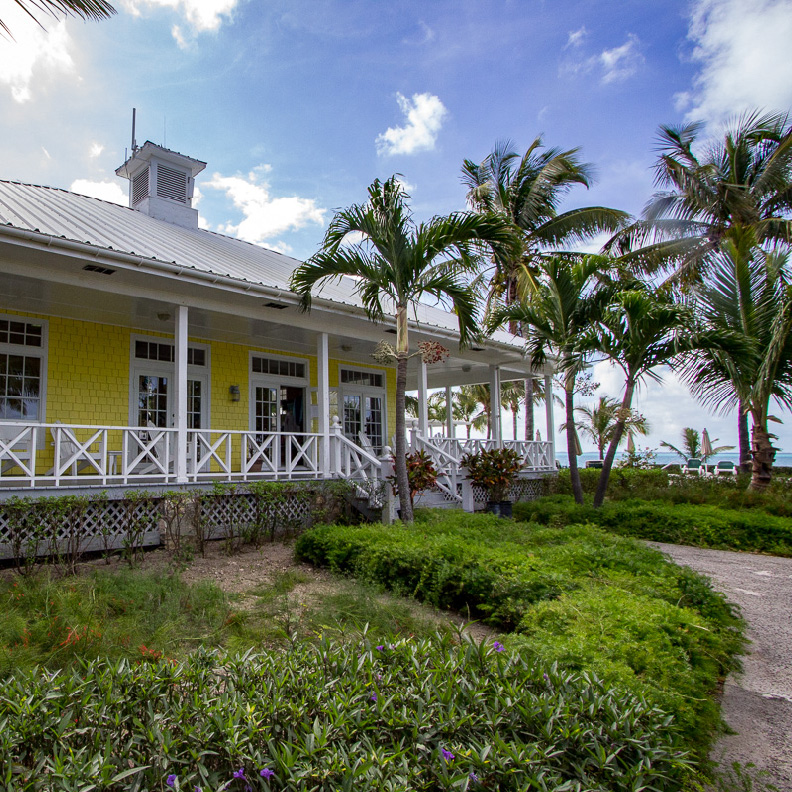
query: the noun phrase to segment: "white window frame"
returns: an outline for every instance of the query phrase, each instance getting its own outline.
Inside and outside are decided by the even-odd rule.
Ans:
[[[385,370],[339,363],[337,364],[338,400],[338,415],[343,427],[343,407],[345,394],[354,395],[360,394],[364,396],[382,396],[382,427],[383,447],[390,445],[388,436],[387,389],[387,374]],[[380,387],[355,383],[342,383],[341,370],[353,371],[381,375],[383,383]],[[357,437],[353,441],[358,442]]]
[[[281,386],[301,387],[304,392],[303,398],[305,402],[303,406],[305,427],[303,431],[310,432],[311,421],[310,412],[310,361],[306,358],[259,351],[249,350],[248,374],[249,416],[248,423],[249,431],[255,431],[255,387],[277,388],[279,390]],[[284,375],[255,372],[253,370],[253,358],[264,358],[297,363],[305,365],[305,377],[295,377]],[[278,411],[278,431],[280,431],[280,411]]]
[[[135,354],[135,345],[137,341],[152,342],[166,344],[175,348],[175,339],[171,337],[154,336],[132,333],[130,339],[129,394],[129,426],[137,426],[137,376],[145,371],[156,376],[169,376],[174,384],[176,378],[175,363],[157,360],[137,358]],[[209,431],[211,426],[211,347],[207,344],[189,341],[188,347],[205,350],[205,366],[187,365],[187,379],[201,380],[205,387],[202,396],[202,422],[206,418],[205,425],[198,431]],[[173,413],[177,407],[172,404]],[[171,391],[170,398],[175,395]]]
[[[23,345],[7,343],[0,343],[0,353],[20,355],[31,357],[40,357],[40,391],[39,402],[40,406],[38,419],[34,421],[25,418],[13,419],[0,419],[0,422],[26,422],[38,424],[46,423],[46,407],[48,364],[48,348],[49,326],[48,320],[22,315],[0,314],[0,319],[10,321],[20,321],[30,324],[40,325],[42,329],[42,342],[41,347],[32,347]]]

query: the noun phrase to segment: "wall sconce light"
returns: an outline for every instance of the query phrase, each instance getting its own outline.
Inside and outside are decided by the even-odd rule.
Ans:
[[[229,390],[230,398],[232,402],[240,402],[240,389],[238,385],[230,385]]]

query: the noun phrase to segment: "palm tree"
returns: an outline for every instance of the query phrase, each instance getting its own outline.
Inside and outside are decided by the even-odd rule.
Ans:
[[[763,489],[770,482],[774,452],[767,424],[775,419],[769,412],[771,398],[789,409],[792,405],[792,272],[786,251],[767,252],[756,246],[753,230],[734,228],[729,231],[723,245],[723,251],[715,257],[709,282],[695,288],[697,312],[703,327],[717,341],[709,349],[697,352],[688,358],[683,373],[694,394],[716,409],[730,410],[736,407],[741,414],[751,413],[752,421],[752,489]]]
[[[682,440],[681,449],[672,444],[661,440],[660,445],[675,453],[685,462],[691,458],[698,458],[705,462],[712,456],[734,449],[734,446],[721,446],[713,448],[709,454],[704,454],[702,445],[701,436],[696,429],[689,427],[685,427],[682,431]],[[719,442],[717,438],[711,442]]]
[[[525,396],[525,381],[520,380],[516,381],[511,381],[502,383],[501,390],[501,405],[511,412],[513,427],[513,439],[517,441],[517,422],[520,405],[524,402]]]
[[[483,407],[476,390],[474,390],[474,386],[466,385],[461,387],[455,393],[452,407],[454,419],[466,421],[467,439],[471,437],[471,428],[481,431],[488,425],[487,411]],[[488,395],[486,403],[488,405]]]
[[[495,249],[490,270],[488,307],[509,306],[518,298],[518,284],[524,264],[529,263],[543,252],[591,238],[602,231],[613,232],[622,227],[628,218],[627,213],[603,207],[585,207],[559,213],[559,206],[574,185],[591,186],[593,168],[580,160],[578,148],[563,151],[556,148],[544,149],[541,137],[536,137],[522,157],[516,152],[514,143],[509,140],[496,142],[492,152],[480,163],[465,159],[462,169],[462,182],[468,189],[467,200],[474,211],[499,215],[512,227],[517,244],[510,249]],[[524,401],[526,410],[525,439],[532,440],[534,428],[532,391],[536,388],[534,380],[530,377],[524,382],[529,398]],[[509,331],[516,335],[521,334],[517,320],[509,320]]]
[[[557,356],[563,373],[565,397],[567,446],[573,495],[578,503],[583,503],[583,495],[577,463],[577,446],[574,425],[574,400],[577,377],[584,367],[586,355],[579,345],[579,340],[595,318],[607,292],[601,281],[602,257],[584,256],[575,261],[558,257],[538,259],[535,267],[524,269],[527,285],[525,298],[494,313],[489,322],[489,327],[497,327],[505,321],[516,321],[521,323],[526,341],[526,350],[533,361],[541,366],[551,354]]]
[[[396,318],[396,348],[391,352],[396,364],[395,468],[402,520],[412,522],[405,452],[405,394],[408,359],[410,355],[408,328],[408,310],[424,295],[450,303],[457,318],[461,345],[467,344],[478,332],[475,295],[464,279],[465,273],[473,270],[477,251],[475,244],[482,241],[508,245],[513,238],[500,219],[469,213],[455,213],[416,225],[407,206],[407,195],[396,175],[383,182],[376,179],[368,189],[368,201],[338,212],[331,222],[320,249],[292,273],[291,288],[302,297],[301,307],[310,310],[312,289],[347,275],[355,278],[355,288],[367,315],[374,321],[383,320],[387,308],[393,310]],[[352,233],[362,235],[362,241],[350,246],[341,244]]]
[[[597,447],[600,460],[602,460],[604,449],[613,437],[616,425],[622,416],[620,404],[617,399],[606,396],[600,396],[597,404],[578,407],[574,410],[584,417],[574,423],[578,431],[591,439]],[[645,436],[650,432],[650,427],[645,417],[636,411],[631,409],[624,419],[624,438],[640,434]]]
[[[608,446],[594,499],[594,507],[602,506],[616,452],[625,430],[635,390],[644,377],[659,378],[653,369],[670,362],[679,355],[700,346],[702,342],[691,331],[694,316],[688,307],[674,301],[673,296],[668,290],[653,290],[637,281],[629,288],[618,291],[611,303],[582,342],[583,346],[601,353],[621,368],[625,376],[625,385],[618,418]]]
[[[38,15],[42,14],[51,16],[56,18],[61,15],[68,16],[76,16],[84,19],[99,20],[110,16],[116,13],[114,7],[105,0],[13,0],[28,16],[41,25]],[[0,19],[0,29],[10,36],[11,32],[5,23]]]
[[[654,236],[655,243],[637,250],[631,258],[649,269],[664,268],[675,259],[677,267],[675,277],[695,281],[722,248],[729,231],[735,228],[752,229],[756,245],[774,247],[792,241],[792,221],[788,218],[792,203],[792,128],[787,114],[763,114],[755,111],[740,116],[726,129],[722,140],[702,147],[697,145],[702,124],[696,123],[675,127],[662,125],[659,136],[659,157],[655,167],[655,183],[661,190],[654,195],[645,209],[643,221],[631,227],[621,238],[634,245]],[[751,459],[746,405],[738,404],[738,431],[741,464],[747,468]]]

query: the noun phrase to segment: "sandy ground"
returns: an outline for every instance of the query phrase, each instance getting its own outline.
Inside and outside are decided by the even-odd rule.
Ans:
[[[792,559],[653,543],[678,563],[710,577],[716,587],[741,608],[748,625],[748,636],[751,640],[750,653],[743,660],[744,669],[741,675],[729,678],[725,684],[722,713],[725,721],[735,733],[723,736],[713,749],[712,758],[727,767],[736,760],[743,764],[750,762],[768,773],[763,780],[773,784],[782,792],[792,792]]]

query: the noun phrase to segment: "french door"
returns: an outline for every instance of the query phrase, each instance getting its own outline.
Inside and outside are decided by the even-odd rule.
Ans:
[[[135,413],[132,424],[143,427],[147,426],[161,428],[173,427],[175,423],[175,397],[172,375],[137,369],[135,373],[135,386],[136,390]],[[187,379],[187,428],[192,431],[208,428],[207,377],[197,377]]]
[[[343,394],[343,431],[345,436],[359,444],[368,442],[377,454],[381,453],[383,445],[383,431],[384,399],[382,395],[373,395],[360,392],[350,392],[345,390]]]

